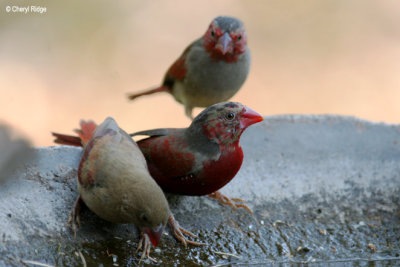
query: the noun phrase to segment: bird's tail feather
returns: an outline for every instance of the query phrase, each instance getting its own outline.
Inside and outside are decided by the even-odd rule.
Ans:
[[[81,140],[80,137],[67,135],[56,133],[52,132],[52,135],[56,138],[54,141],[55,143],[65,145],[78,146],[82,146]]]
[[[128,97],[129,100],[133,100],[139,97],[146,95],[148,95],[161,92],[168,92],[170,91],[169,87],[165,86],[160,86],[162,87],[159,87],[152,89],[140,92],[139,93],[129,94]]]
[[[74,136],[56,133],[53,132],[52,135],[56,138],[53,142],[60,144],[76,146],[83,146],[87,144],[92,137],[97,127],[97,125],[92,121],[87,121],[81,120],[80,123],[81,129],[77,129],[73,130],[78,134],[78,136]]]
[[[81,129],[76,129],[74,130],[78,135],[80,137],[81,141],[83,144],[87,144],[89,142],[93,135],[97,127],[96,123],[90,120],[91,121],[86,121],[82,120],[81,119],[80,124]]]

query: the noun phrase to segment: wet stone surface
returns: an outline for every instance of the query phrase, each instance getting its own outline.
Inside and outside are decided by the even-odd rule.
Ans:
[[[209,245],[201,247],[185,247],[174,239],[168,227],[159,247],[151,252],[160,265],[251,265],[280,263],[287,264],[311,262],[328,263],[340,266],[368,266],[372,263],[377,265],[400,266],[400,127],[396,125],[376,124],[352,118],[331,116],[277,116],[267,117],[264,122],[249,129],[244,133],[241,142],[245,155],[245,160],[239,174],[221,191],[227,195],[244,199],[254,212],[254,216],[242,209],[236,211],[229,207],[222,207],[217,201],[204,197],[187,197],[168,195],[171,209],[182,226],[199,235],[199,240]],[[56,266],[82,266],[83,258],[89,266],[135,266],[139,264],[139,254],[135,251],[139,239],[137,229],[132,225],[119,225],[108,223],[85,209],[81,217],[82,226],[74,240],[72,231],[65,225],[77,194],[76,185],[76,170],[81,152],[79,148],[61,146],[49,148],[36,148],[34,160],[19,169],[15,175],[0,187],[0,266],[34,266],[34,261]],[[140,264],[148,265],[149,261]]]

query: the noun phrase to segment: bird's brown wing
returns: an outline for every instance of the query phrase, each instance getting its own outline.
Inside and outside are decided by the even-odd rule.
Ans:
[[[181,55],[169,68],[166,73],[162,84],[163,86],[167,86],[168,88],[172,88],[175,81],[178,80],[182,80],[185,78],[187,71],[186,62],[186,58],[191,49],[195,46],[199,45],[200,41],[200,39],[199,39],[190,44],[184,51]]]
[[[96,131],[92,134],[90,139],[87,144],[84,148],[83,154],[79,165],[78,172],[78,180],[81,185],[88,185],[92,184],[96,182],[96,170],[97,170],[95,162],[101,155],[104,151],[104,144],[107,143],[117,141],[122,138],[120,131],[120,129],[114,119],[108,117],[104,122],[97,127]]]
[[[182,139],[182,135],[174,135],[154,136],[138,141],[138,144],[146,159],[150,172],[153,177],[159,184],[164,185],[177,178],[189,175],[195,162],[195,155],[187,150],[188,146]]]
[[[130,137],[142,135],[152,137],[160,136],[173,135],[179,134],[179,133],[184,131],[186,129],[184,128],[159,128],[157,129],[147,130],[136,132],[128,135],[132,136]]]

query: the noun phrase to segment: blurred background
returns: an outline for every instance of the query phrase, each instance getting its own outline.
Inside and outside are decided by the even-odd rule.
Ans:
[[[142,90],[160,84],[166,70],[190,43],[204,33],[212,19],[219,15],[229,15],[239,17],[246,25],[252,57],[252,65],[248,79],[240,91],[232,100],[241,102],[264,115],[285,114],[334,114],[355,116],[365,119],[390,123],[400,123],[400,2],[396,0],[389,1],[361,0],[309,0],[305,1],[289,0],[254,0],[250,1],[228,0],[213,1],[209,0],[195,1],[180,0],[166,1],[86,1],[72,0],[66,1],[0,0],[0,123],[6,123],[30,139],[35,146],[52,146],[50,131],[66,133],[77,127],[81,118],[102,122],[106,116],[112,116],[128,132],[161,127],[186,127],[191,122],[184,116],[183,105],[177,104],[169,94],[159,94],[129,102],[126,97],[127,93]],[[6,13],[6,6],[27,6],[32,5],[46,7],[46,13]],[[195,115],[202,110],[196,108]]]

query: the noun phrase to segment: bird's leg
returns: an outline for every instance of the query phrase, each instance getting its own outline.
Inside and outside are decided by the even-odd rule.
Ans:
[[[139,263],[146,257],[156,263],[157,263],[157,260],[156,260],[150,256],[150,253],[151,245],[149,236],[145,233],[142,232],[141,234],[141,238],[139,242],[138,247],[136,251],[137,252],[143,248],[142,254],[140,259]]]
[[[187,117],[188,117],[193,121],[194,118],[193,117],[192,113],[193,107],[189,105],[185,105],[185,113]]]
[[[180,241],[184,244],[185,247],[187,247],[187,244],[196,245],[196,246],[207,245],[204,243],[202,243],[189,240],[184,236],[184,234],[195,238],[198,238],[198,236],[185,229],[181,227],[172,214],[171,214],[168,220],[173,231],[174,236]]]
[[[67,223],[71,228],[74,233],[74,238],[76,238],[76,234],[77,230],[80,226],[80,218],[79,213],[81,209],[82,205],[84,205],[84,203],[80,195],[79,195],[76,200],[73,208],[71,209],[70,216]]]
[[[253,214],[252,210],[246,205],[242,203],[234,203],[237,202],[243,202],[245,201],[239,198],[229,198],[218,191],[216,191],[207,195],[211,198],[218,199],[221,204],[230,206],[236,209],[237,208],[243,208],[250,212],[252,214]]]

